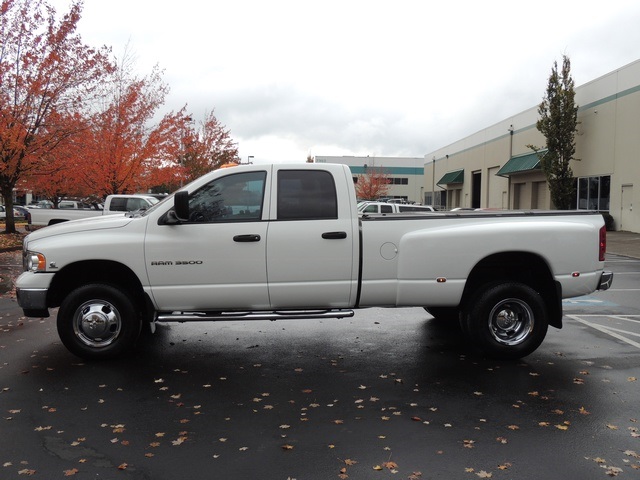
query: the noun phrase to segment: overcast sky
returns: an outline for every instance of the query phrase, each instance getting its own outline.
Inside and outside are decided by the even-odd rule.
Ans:
[[[171,91],[164,108],[166,112],[186,106],[198,122],[212,109],[237,143],[242,161],[253,155],[255,163],[304,162],[308,155],[421,156],[540,103],[553,62],[561,63],[563,54],[570,56],[574,81],[579,86],[640,58],[640,3],[636,0],[484,0],[385,0],[324,0],[320,2],[272,0],[84,0],[83,16],[78,27],[85,43],[94,46],[108,45],[121,57],[127,44],[135,56],[140,75],[148,74],[155,63],[163,69]],[[69,9],[70,0],[50,0],[60,13]]]

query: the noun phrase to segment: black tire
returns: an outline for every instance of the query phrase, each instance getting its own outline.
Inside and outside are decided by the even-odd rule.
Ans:
[[[74,354],[82,358],[90,360],[97,360],[114,358],[126,354],[132,350],[141,331],[141,319],[137,312],[131,299],[119,289],[109,285],[97,284],[90,284],[78,288],[70,293],[62,302],[57,317],[57,325],[58,333],[63,344]]]
[[[465,329],[471,343],[476,346],[487,356],[500,359],[517,359],[527,356],[538,348],[546,336],[548,325],[548,313],[543,299],[537,292],[527,285],[516,282],[490,284],[477,291],[466,304],[462,320],[465,325]]]

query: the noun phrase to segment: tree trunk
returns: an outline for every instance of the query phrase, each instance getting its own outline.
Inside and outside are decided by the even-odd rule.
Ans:
[[[6,227],[4,233],[16,233],[15,220],[13,212],[13,208],[14,204],[13,199],[13,188],[6,185],[2,185],[1,189],[1,193],[4,200],[4,205],[6,210],[6,214],[5,223]]]

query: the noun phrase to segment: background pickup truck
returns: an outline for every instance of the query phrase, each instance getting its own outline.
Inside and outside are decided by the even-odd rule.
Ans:
[[[481,212],[378,215],[358,215],[352,175],[347,166],[324,164],[278,164],[241,166],[214,171],[184,187],[167,200],[137,214],[101,217],[55,225],[32,233],[24,239],[24,272],[16,281],[18,301],[26,316],[46,317],[50,308],[58,307],[57,331],[66,348],[80,357],[98,359],[118,356],[134,348],[143,325],[169,321],[305,319],[352,316],[356,308],[420,306],[433,315],[458,323],[472,345],[486,355],[501,358],[518,358],[532,353],[544,340],[548,326],[562,327],[562,298],[584,295],[610,286],[613,274],[603,271],[606,237],[603,216],[590,212]]]
[[[378,213],[383,214],[394,213],[417,212],[431,212],[435,211],[433,207],[426,205],[404,204],[370,201],[359,202],[357,209],[359,214],[367,214]]]
[[[61,201],[58,209],[46,208],[38,208],[30,209],[30,217],[28,229],[32,227],[53,225],[62,222],[104,215],[115,214],[147,209],[159,201],[158,199],[152,196],[144,195],[132,195],[120,194],[120,195],[108,195],[101,210],[92,205],[91,208],[78,208],[82,205],[78,202],[66,201]]]

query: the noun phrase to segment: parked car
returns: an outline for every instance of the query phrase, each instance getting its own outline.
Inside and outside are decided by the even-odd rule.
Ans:
[[[30,216],[29,210],[23,206],[14,206],[13,211],[14,219],[24,219],[28,220]],[[6,219],[6,215],[7,211],[5,205],[0,205],[0,219]]]

